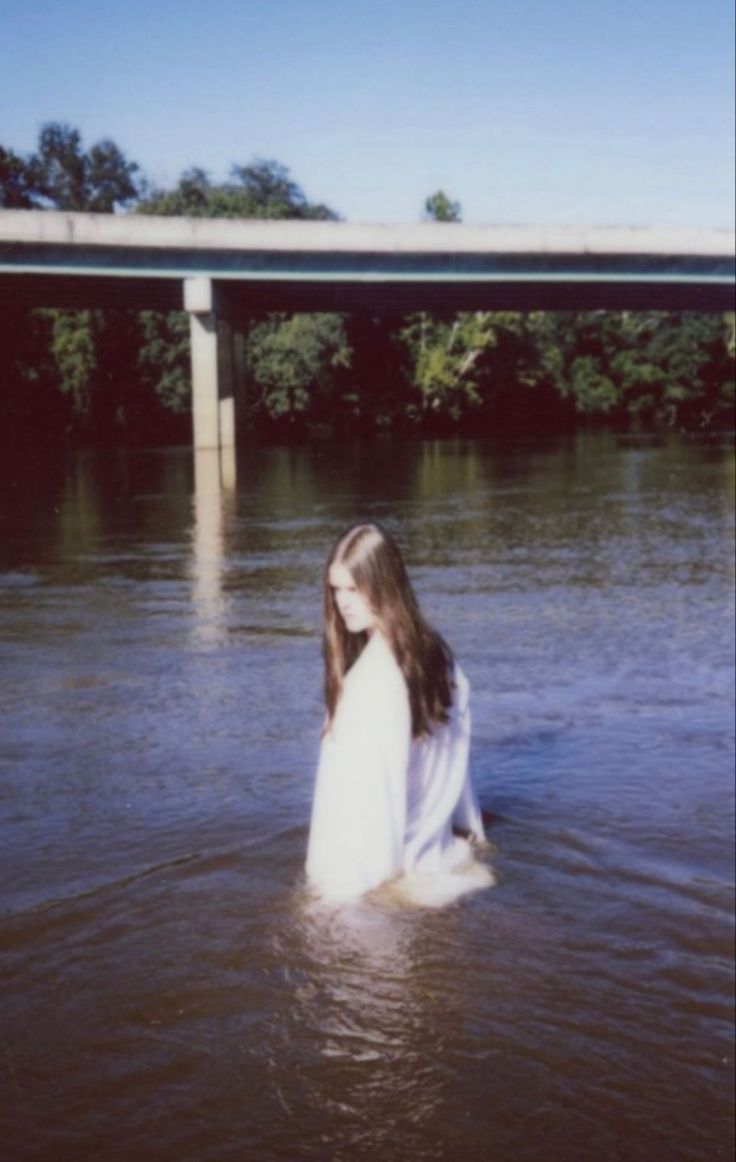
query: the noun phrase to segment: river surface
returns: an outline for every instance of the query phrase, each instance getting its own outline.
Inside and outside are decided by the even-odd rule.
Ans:
[[[5,466],[0,516],[0,1155],[4,1162],[363,1162],[487,1162],[700,1162],[732,1156],[734,449],[675,437],[660,443],[595,435],[557,443],[504,447],[469,441],[241,448],[235,461],[181,449],[141,453],[87,453]],[[400,539],[424,610],[453,646],[473,686],[473,767],[489,830],[496,885],[440,910],[375,901],[329,914],[308,901],[302,876],[321,718],[320,573],[332,537],[360,516],[381,519]]]

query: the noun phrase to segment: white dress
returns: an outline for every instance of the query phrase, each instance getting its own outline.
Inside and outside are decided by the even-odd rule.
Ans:
[[[440,902],[491,882],[490,872],[475,863],[469,842],[453,834],[453,823],[484,841],[481,813],[468,768],[470,732],[469,685],[458,666],[454,667],[455,695],[449,723],[436,726],[429,737],[412,741],[410,705],[405,681],[387,641],[376,631],[348,673],[331,727],[323,736],[314,797],[306,867],[309,883],[325,900],[351,900],[399,876],[407,882],[445,880]],[[452,874],[452,887],[447,891],[447,874]]]

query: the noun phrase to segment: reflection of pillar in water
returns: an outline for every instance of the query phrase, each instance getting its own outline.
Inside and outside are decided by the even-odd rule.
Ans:
[[[233,443],[220,449],[220,480],[223,494],[234,494],[236,485],[236,450]]]
[[[194,517],[192,539],[192,599],[195,622],[195,635],[202,643],[215,644],[221,641],[225,635],[224,616],[224,602],[222,590],[222,568],[224,549],[224,504],[225,494],[233,492],[235,484],[235,450],[231,448],[220,453],[217,449],[200,449],[194,451]]]

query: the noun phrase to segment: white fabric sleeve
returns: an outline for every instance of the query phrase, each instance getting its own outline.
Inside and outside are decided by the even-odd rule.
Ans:
[[[469,755],[472,722],[469,698],[469,686],[463,673],[457,666],[456,675],[457,697],[458,701],[453,727],[453,734],[463,772],[462,788],[453,813],[453,824],[470,833],[476,839],[481,842],[486,841],[479,801],[471,775]]]
[[[358,897],[396,875],[401,871],[406,817],[406,779],[411,737],[411,719],[406,685],[387,646],[371,643],[348,677],[332,726],[323,740],[314,799],[307,864],[307,877],[324,898],[337,901]]]

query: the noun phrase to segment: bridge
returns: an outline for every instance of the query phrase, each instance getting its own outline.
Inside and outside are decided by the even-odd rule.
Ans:
[[[0,300],[37,306],[186,310],[190,315],[193,430],[195,448],[230,447],[235,441],[235,400],[244,377],[244,318],[276,310],[391,313],[468,310],[672,310],[725,311],[734,310],[735,244],[733,230],[663,230],[643,228],[550,228],[424,223],[420,225],[357,225],[339,222],[199,219],[5,210],[0,211]]]

